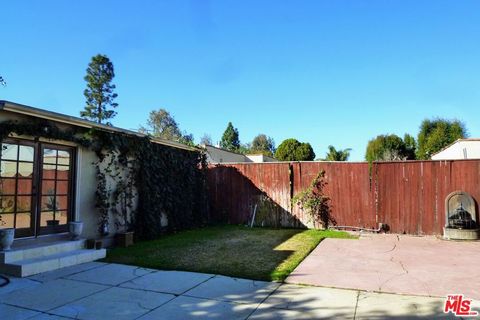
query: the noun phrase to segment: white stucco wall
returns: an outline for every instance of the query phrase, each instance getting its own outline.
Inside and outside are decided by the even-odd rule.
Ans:
[[[436,154],[432,155],[432,160],[444,160],[467,159],[480,159],[480,140],[474,139],[470,140],[466,139],[464,140],[459,140],[454,143],[448,147]]]
[[[271,157],[266,156],[262,154],[248,154],[245,156],[253,162],[259,163],[270,162],[276,162],[277,160]]]

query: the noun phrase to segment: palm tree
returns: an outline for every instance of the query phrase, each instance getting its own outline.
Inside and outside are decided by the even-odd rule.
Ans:
[[[351,148],[349,148],[342,150],[336,150],[334,146],[330,145],[328,147],[328,152],[323,160],[328,161],[347,161],[350,155]]]

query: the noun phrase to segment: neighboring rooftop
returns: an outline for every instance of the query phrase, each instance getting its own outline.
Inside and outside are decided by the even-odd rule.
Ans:
[[[454,142],[431,156],[431,160],[448,160],[471,159],[480,159],[480,138],[467,138],[465,139],[459,139]]]
[[[259,163],[264,162],[273,162],[278,161],[271,157],[266,156],[262,154],[242,154],[223,149],[216,146],[208,145],[204,145],[207,155],[207,161],[210,163],[230,163],[255,162]]]
[[[0,110],[8,111],[13,113],[25,115],[57,122],[86,128],[96,128],[101,130],[145,137],[146,135],[138,132],[98,123],[80,118],[46,110],[16,103],[8,101],[0,100]],[[197,149],[177,142],[155,138],[150,139],[156,143],[176,148],[192,151],[197,150]]]

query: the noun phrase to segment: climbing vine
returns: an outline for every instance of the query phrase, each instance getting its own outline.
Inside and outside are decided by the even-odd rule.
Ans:
[[[327,184],[325,180],[325,171],[322,169],[312,181],[309,187],[304,190],[293,197],[292,202],[297,205],[302,209],[309,213],[315,226],[319,226],[323,229],[328,228],[329,224],[333,223],[335,226],[336,222],[331,215],[330,198],[324,194],[324,189]]]
[[[70,141],[94,151],[99,159],[95,163],[97,184],[95,204],[99,214],[99,231],[108,222],[109,216],[113,214],[116,226],[128,230],[135,230],[138,238],[151,239],[157,237],[166,231],[176,231],[206,224],[208,214],[205,187],[206,156],[201,152],[196,150],[192,151],[174,148],[156,142],[146,136],[139,136],[96,129],[89,129],[73,127],[66,129],[61,129],[51,121],[43,120],[33,120],[29,121],[8,121],[0,123],[0,141],[12,134],[57,140]],[[165,226],[165,219],[169,222]]]

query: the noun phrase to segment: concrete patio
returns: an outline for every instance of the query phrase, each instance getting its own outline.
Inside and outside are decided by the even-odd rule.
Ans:
[[[320,243],[290,275],[285,281],[289,283],[301,284],[401,294],[440,297],[444,297],[448,294],[462,294],[471,299],[480,300],[480,241],[449,241],[438,239],[434,237],[419,237],[403,235],[383,234],[368,234],[362,236],[357,241],[338,239],[326,239]]]
[[[414,319],[455,318],[442,313],[443,298],[434,298],[383,294],[368,292],[247,280],[215,275],[175,271],[160,271],[116,264],[108,264],[97,262],[91,262],[37,275],[27,278],[12,278],[10,284],[0,288],[0,319],[7,319],[145,319],[315,319],[330,318],[353,319]]]

